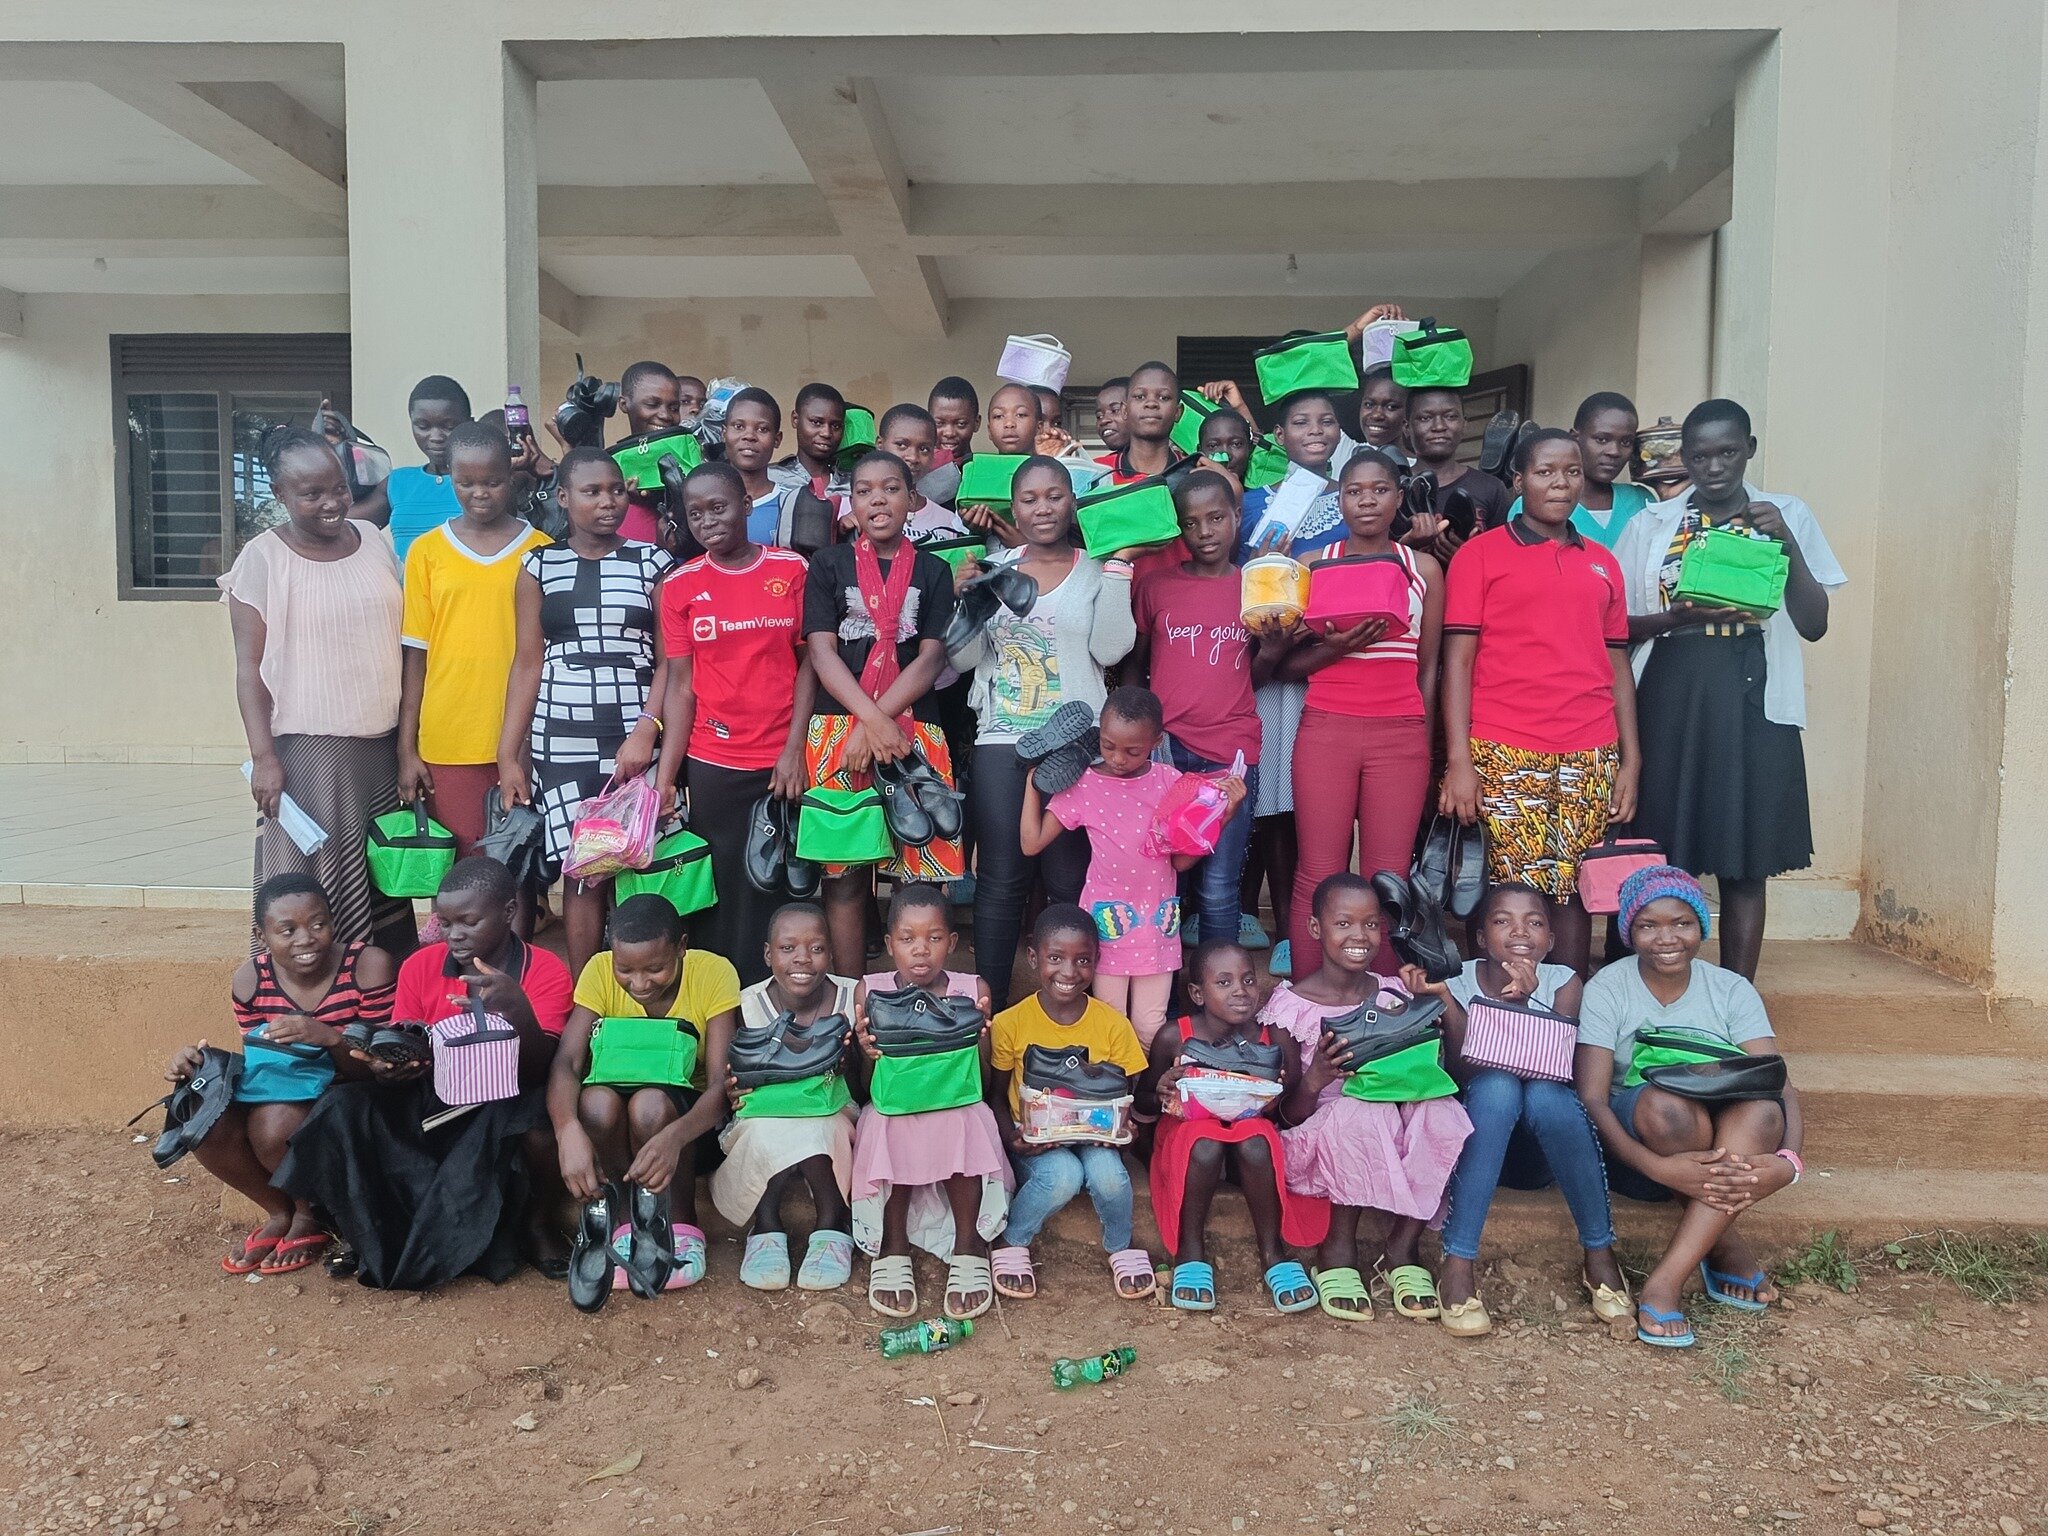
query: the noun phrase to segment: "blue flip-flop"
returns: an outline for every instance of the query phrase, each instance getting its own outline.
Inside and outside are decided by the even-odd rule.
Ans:
[[[1298,1313],[1313,1309],[1317,1304],[1318,1299],[1315,1287],[1303,1265],[1294,1261],[1284,1261],[1267,1269],[1263,1278],[1277,1310],[1284,1314]],[[1283,1296],[1295,1294],[1298,1298],[1292,1302],[1283,1301]]]
[[[1718,1304],[1746,1312],[1763,1312],[1768,1310],[1768,1303],[1752,1298],[1742,1298],[1729,1294],[1721,1288],[1726,1285],[1741,1285],[1753,1291],[1761,1289],[1768,1281],[1767,1273],[1761,1267],[1751,1277],[1743,1277],[1712,1269],[1704,1259],[1699,1266],[1699,1271],[1707,1296]]]
[[[1682,1349],[1694,1347],[1697,1337],[1689,1325],[1682,1335],[1660,1335],[1647,1332],[1639,1322],[1635,1333],[1639,1342],[1659,1348]],[[1683,1311],[1666,1312],[1639,1302],[1637,1311],[1655,1323],[1687,1322]]]
[[[1172,1272],[1170,1299],[1174,1307],[1181,1310],[1200,1312],[1214,1311],[1216,1304],[1215,1272],[1211,1264],[1200,1261],[1187,1261],[1175,1265]]]

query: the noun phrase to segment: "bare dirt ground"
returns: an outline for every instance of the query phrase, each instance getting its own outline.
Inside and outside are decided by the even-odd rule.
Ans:
[[[216,1267],[229,1239],[214,1183],[189,1162],[161,1175],[123,1132],[0,1137],[0,1268],[8,1304],[0,1324],[0,1531],[556,1532],[937,1533],[1831,1532],[2048,1533],[2041,1462],[2048,1445],[2048,1320],[2034,1320],[2043,1250],[2020,1239],[1988,1268],[1944,1266],[2018,1298],[1993,1305],[1931,1269],[1926,1244],[1870,1254],[1852,1295],[1808,1283],[1761,1321],[1698,1305],[1702,1347],[1668,1355],[1611,1337],[1580,1304],[1567,1242],[1492,1255],[1482,1290],[1503,1326],[1493,1339],[1464,1343],[1386,1311],[1368,1326],[1275,1314],[1259,1300],[1251,1252],[1222,1244],[1222,1310],[1204,1319],[1114,1300],[1099,1251],[1051,1242],[1040,1263],[1046,1299],[1008,1308],[947,1355],[883,1361],[862,1293],[758,1295],[738,1286],[734,1245],[715,1241],[709,1282],[652,1305],[622,1294],[592,1319],[533,1274],[500,1289],[469,1281],[432,1296],[371,1293],[314,1269],[289,1278],[232,1280]],[[1135,1343],[1138,1367],[1124,1382],[1060,1394],[1048,1382],[1051,1359]],[[922,1293],[936,1302],[939,1271],[921,1260]]]

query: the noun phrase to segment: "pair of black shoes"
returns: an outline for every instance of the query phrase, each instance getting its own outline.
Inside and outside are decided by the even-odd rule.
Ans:
[[[1010,564],[987,565],[956,593],[954,613],[943,640],[949,653],[965,649],[993,620],[1000,609],[1006,607],[1018,617],[1028,616],[1038,597],[1038,584],[1028,575]]]
[[[744,871],[750,886],[766,895],[786,895],[798,901],[814,899],[821,887],[822,871],[817,862],[800,858],[796,853],[797,805],[769,794],[751,807],[743,856]]]
[[[1454,918],[1468,921],[1477,911],[1486,891],[1487,837],[1483,820],[1466,825],[1453,816],[1439,815],[1432,819],[1411,869],[1411,878],[1418,890],[1430,896]]]
[[[1397,536],[1405,535],[1417,517],[1438,511],[1436,500],[1438,486],[1435,476],[1426,470],[1409,475],[1404,487]],[[1446,525],[1460,540],[1469,538],[1475,530],[1478,519],[1478,505],[1462,486],[1455,486],[1445,495],[1441,511]]]
[[[874,762],[872,776],[892,838],[902,847],[922,847],[937,839],[950,841],[960,838],[964,827],[964,797],[933,769],[922,753],[914,749],[902,759]]]
[[[1503,409],[1490,418],[1484,433],[1477,468],[1497,479],[1512,490],[1516,474],[1515,461],[1521,444],[1542,428],[1532,420],[1525,420],[1512,409]]]
[[[1446,916],[1442,903],[1413,880],[1392,871],[1380,871],[1373,876],[1372,885],[1389,925],[1389,939],[1402,961],[1420,967],[1431,982],[1447,982],[1461,974],[1463,960],[1447,933]]]
[[[341,1033],[350,1050],[360,1052],[385,1065],[394,1067],[424,1065],[432,1060],[432,1048],[426,1029],[418,1023],[401,1023],[381,1028],[360,1020],[347,1026]]]
[[[597,1197],[583,1205],[569,1260],[567,1282],[571,1303],[584,1313],[596,1312],[604,1306],[614,1288],[614,1267],[623,1269],[633,1294],[648,1301],[660,1297],[677,1264],[668,1196],[628,1183],[622,1187],[607,1184]],[[622,1259],[612,1248],[611,1233],[622,1214],[630,1224],[628,1251]]]
[[[1094,711],[1085,703],[1075,700],[1062,704],[1043,725],[1019,738],[1015,749],[1020,759],[1031,766],[1032,781],[1044,796],[1052,796],[1077,783],[1099,753],[1099,729]]]

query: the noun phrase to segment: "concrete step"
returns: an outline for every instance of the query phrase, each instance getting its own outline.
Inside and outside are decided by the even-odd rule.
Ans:
[[[1954,1169],[2037,1169],[2048,1167],[2048,1062],[2039,1058],[1797,1052],[1788,1040],[1789,1065],[1805,1111],[1809,1154],[1840,1166],[1879,1169],[1902,1166]]]

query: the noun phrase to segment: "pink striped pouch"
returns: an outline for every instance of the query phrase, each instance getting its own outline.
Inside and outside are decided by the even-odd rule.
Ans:
[[[461,1013],[431,1026],[434,1092],[449,1106],[478,1104],[516,1097],[519,1091],[519,1037],[513,1026],[502,1017],[479,1012]]]
[[[1496,1068],[1519,1077],[1570,1083],[1577,1036],[1577,1020],[1517,1003],[1476,997],[1466,1007],[1467,1018],[1462,1055],[1469,1064]]]

